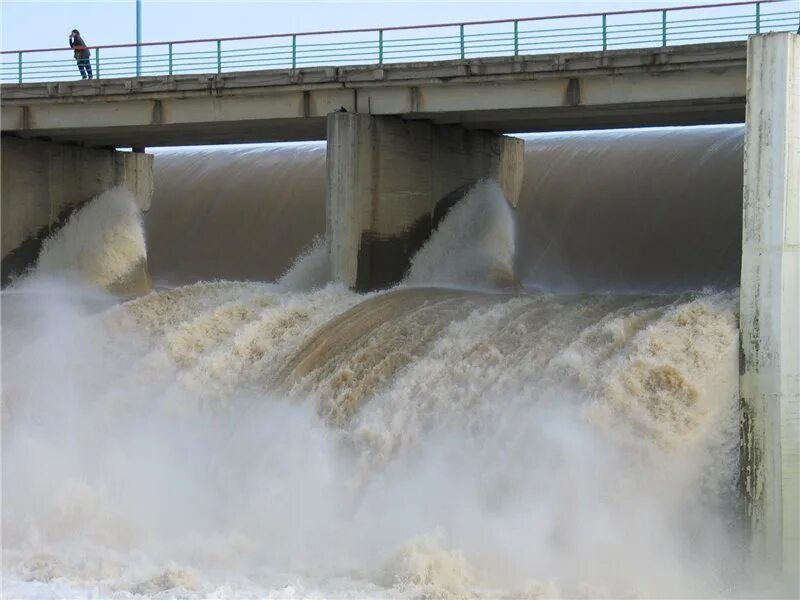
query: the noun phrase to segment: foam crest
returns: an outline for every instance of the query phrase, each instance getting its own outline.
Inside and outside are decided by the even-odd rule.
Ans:
[[[413,257],[410,269],[404,283],[411,285],[450,285],[483,288],[493,288],[499,285],[508,285],[514,281],[514,270],[513,266],[515,242],[513,212],[497,183],[493,181],[480,181],[452,208],[429,240]]]
[[[34,275],[41,277],[64,276],[73,275],[88,283],[110,290],[130,294],[146,291],[150,286],[146,267],[147,255],[143,228],[140,213],[132,194],[124,188],[114,188],[99,195],[71,216],[65,225],[53,236],[44,241]]]
[[[288,271],[282,275],[278,281],[279,285],[289,290],[296,291],[307,291],[324,286],[331,281],[329,250],[328,241],[322,236],[317,236],[308,247],[299,254]]]

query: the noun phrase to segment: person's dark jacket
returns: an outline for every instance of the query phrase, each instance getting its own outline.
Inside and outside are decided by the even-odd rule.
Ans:
[[[74,57],[77,59],[88,59],[91,55],[89,50],[86,45],[81,36],[70,36],[70,45],[74,50]],[[77,47],[83,47],[83,49],[74,49]]]

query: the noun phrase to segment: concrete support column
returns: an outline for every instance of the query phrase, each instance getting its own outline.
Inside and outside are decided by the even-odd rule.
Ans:
[[[799,591],[800,493],[800,293],[800,36],[790,33],[773,33],[751,37],[748,44],[746,137],[745,141],[743,243],[740,302],[743,360],[740,384],[744,407],[743,434],[743,481],[750,513],[753,547],[757,561],[781,571],[786,592],[796,597]]]
[[[4,285],[14,276],[20,273],[36,260],[43,240],[62,225],[73,211],[104,191],[117,186],[126,187],[132,192],[142,210],[148,210],[153,194],[153,155],[85,147],[3,135],[0,157],[2,228],[2,279]]]
[[[443,202],[451,202],[474,182],[487,177],[496,180],[510,202],[515,206],[520,193],[523,171],[523,140],[484,131],[470,131],[457,126],[438,126],[422,121],[404,121],[396,117],[377,117],[366,114],[340,112],[329,114],[327,128],[328,154],[327,225],[333,279],[361,291],[386,287],[400,281],[408,268],[411,258],[429,237],[434,226],[436,209]]]

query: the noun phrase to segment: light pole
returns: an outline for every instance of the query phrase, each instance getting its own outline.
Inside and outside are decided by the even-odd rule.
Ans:
[[[137,77],[141,76],[141,54],[142,32],[142,0],[136,0],[136,75]]]

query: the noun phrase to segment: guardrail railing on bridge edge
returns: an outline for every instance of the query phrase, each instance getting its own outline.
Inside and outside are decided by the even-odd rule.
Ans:
[[[797,0],[759,0],[704,5],[483,21],[316,32],[307,32],[223,38],[90,46],[95,78],[101,78],[208,73],[318,66],[374,64],[563,52],[636,48],[746,39],[747,35],[775,31],[797,31],[800,10],[785,10],[790,2],[797,6]],[[1,51],[0,82],[11,83],[60,81],[75,79],[78,73],[69,48]],[[434,29],[443,35],[429,36]],[[708,11],[697,18],[698,10]]]

